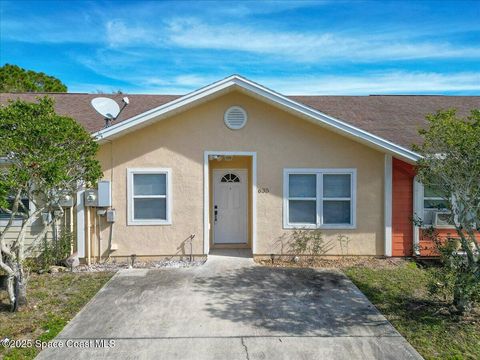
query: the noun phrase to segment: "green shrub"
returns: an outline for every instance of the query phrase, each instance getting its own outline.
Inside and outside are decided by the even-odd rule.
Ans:
[[[29,259],[25,265],[31,270],[35,271],[46,270],[53,265],[65,265],[61,262],[64,260],[70,255],[73,238],[73,234],[67,229],[62,229],[59,234],[56,240],[54,239],[50,239],[46,235],[36,250],[39,255],[35,258]]]
[[[292,232],[291,238],[288,244],[290,252],[296,255],[305,255],[310,256],[311,261],[317,256],[326,254],[333,246],[331,241],[325,241],[322,232],[319,230],[313,230],[297,229]]]
[[[479,259],[478,254],[473,256],[473,261],[469,261],[463,249],[463,245],[459,247],[459,240],[455,238],[442,239],[434,228],[427,228],[424,235],[433,241],[440,257],[440,266],[431,270],[430,280],[427,286],[430,295],[439,297],[446,301],[451,302],[455,311],[461,314],[468,313],[476,303],[480,303],[480,276]]]

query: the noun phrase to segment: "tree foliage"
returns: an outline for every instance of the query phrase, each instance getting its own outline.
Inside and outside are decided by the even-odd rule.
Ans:
[[[11,215],[7,226],[0,230],[0,268],[12,277],[16,278],[19,284],[25,285],[22,266],[29,249],[35,247],[39,241],[43,239],[48,230],[63,216],[63,210],[59,203],[67,196],[74,196],[80,184],[93,186],[101,176],[101,169],[96,157],[98,145],[87,131],[72,118],[55,114],[53,99],[47,97],[38,99],[38,103],[30,103],[18,100],[0,108],[0,156],[6,160],[8,166],[2,167],[0,173],[0,208]],[[27,225],[42,213],[48,213],[50,218],[27,250],[24,243]],[[10,244],[6,243],[5,236],[14,221],[21,218],[21,228],[15,241]],[[29,202],[35,205],[35,211],[24,211],[21,198],[28,198]]]
[[[454,224],[460,245],[460,251],[452,248],[453,238],[448,241],[435,241],[438,247],[451,283],[454,304],[459,312],[468,311],[480,288],[479,242],[477,236],[480,229],[480,109],[473,110],[470,116],[463,118],[458,117],[455,110],[451,109],[427,116],[429,128],[419,131],[424,140],[423,144],[415,148],[423,157],[418,164],[418,178],[424,185],[436,188],[448,204],[452,224]]]
[[[16,65],[6,64],[0,68],[0,92],[67,92],[67,86],[58,79],[52,76],[50,76],[42,72],[37,72],[24,69]]]

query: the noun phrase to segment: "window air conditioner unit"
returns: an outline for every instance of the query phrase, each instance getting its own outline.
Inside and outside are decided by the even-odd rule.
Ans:
[[[434,220],[433,224],[435,228],[449,228],[453,226],[455,226],[454,225],[451,220],[451,214],[452,213],[443,211],[444,212],[435,212],[434,216]]]

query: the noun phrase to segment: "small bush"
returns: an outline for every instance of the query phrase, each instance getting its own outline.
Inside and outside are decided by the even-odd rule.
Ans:
[[[288,244],[290,252],[296,255],[308,255],[312,261],[317,256],[326,254],[333,246],[331,241],[325,241],[322,232],[319,230],[312,230],[296,229],[292,234],[291,238]]]
[[[480,268],[478,254],[474,256],[473,261],[469,261],[466,254],[463,250],[463,245],[459,245],[459,240],[455,238],[442,239],[434,228],[427,228],[424,235],[435,243],[435,248],[440,256],[440,266],[432,270],[430,280],[427,286],[430,295],[438,297],[445,301],[451,302],[455,311],[461,314],[469,313],[471,309],[475,304],[480,303]]]
[[[45,237],[37,249],[39,255],[35,258],[30,259],[26,262],[26,266],[31,270],[36,271],[46,270],[53,265],[65,265],[61,262],[64,260],[70,255],[73,238],[73,234],[67,229],[62,229],[57,239],[56,240]]]

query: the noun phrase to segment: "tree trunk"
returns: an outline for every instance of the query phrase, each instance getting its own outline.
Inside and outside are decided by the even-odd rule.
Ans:
[[[470,312],[472,309],[472,304],[469,294],[465,294],[464,290],[462,286],[463,285],[455,284],[454,293],[453,304],[459,315],[463,315]]]
[[[9,264],[13,270],[13,274],[9,276],[8,291],[10,300],[12,305],[16,310],[17,306],[28,304],[27,303],[27,298],[26,294],[27,284],[28,277],[24,273],[23,265],[18,263]]]
[[[18,306],[18,299],[16,295],[18,294],[18,291],[16,291],[16,280],[15,276],[9,275],[6,282],[8,295],[11,306],[11,311],[14,312],[17,310]]]
[[[16,284],[18,288],[17,292],[18,300],[18,304],[21,305],[26,305],[27,303],[27,277],[26,277],[24,272],[23,265],[19,264],[17,281]]]

